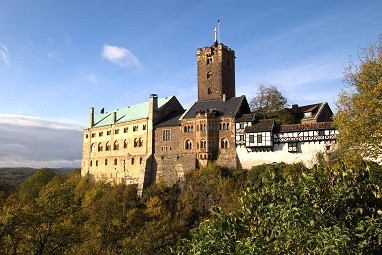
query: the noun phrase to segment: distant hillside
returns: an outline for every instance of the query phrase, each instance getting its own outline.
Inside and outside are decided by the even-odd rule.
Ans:
[[[0,183],[6,183],[12,185],[17,185],[24,181],[27,178],[35,173],[38,169],[32,168],[24,167],[22,168],[0,168]],[[69,172],[73,169],[71,168],[59,168],[55,169],[51,169],[56,173],[60,173]]]

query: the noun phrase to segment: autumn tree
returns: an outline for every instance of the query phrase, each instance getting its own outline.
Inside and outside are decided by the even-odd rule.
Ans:
[[[382,155],[382,34],[377,44],[361,50],[358,55],[359,59],[359,64],[351,63],[345,70],[345,76],[344,81],[348,88],[340,93],[337,104],[337,114],[334,118],[336,126],[339,131],[339,135],[338,139],[342,149],[349,155],[367,157],[375,159]]]

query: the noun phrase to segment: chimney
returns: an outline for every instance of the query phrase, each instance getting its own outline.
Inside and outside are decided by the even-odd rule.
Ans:
[[[158,109],[158,98],[157,94],[151,94],[150,97],[149,105],[148,114],[149,119],[154,120],[154,116],[156,112]]]
[[[113,124],[115,124],[117,120],[117,113],[115,110],[112,114],[112,120]]]
[[[226,96],[225,92],[222,96],[222,101],[225,102],[226,100]]]
[[[94,107],[91,107],[90,110],[90,127],[91,129],[94,125]]]

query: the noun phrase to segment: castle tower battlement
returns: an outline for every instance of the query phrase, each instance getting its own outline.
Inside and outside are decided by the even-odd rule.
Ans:
[[[197,62],[198,84],[198,100],[207,100],[222,99],[224,94],[227,99],[235,97],[235,53],[233,50],[221,43],[215,42],[214,44],[208,47],[201,48],[197,50]]]

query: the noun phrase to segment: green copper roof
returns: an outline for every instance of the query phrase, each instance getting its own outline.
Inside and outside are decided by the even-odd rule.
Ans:
[[[141,119],[148,118],[148,114],[149,102],[145,102],[138,104],[129,106],[112,111],[106,112],[102,114],[95,114],[94,118],[94,127],[99,127],[113,124],[113,112],[116,112],[116,124]],[[160,108],[168,102],[173,96],[158,99],[158,108]]]

